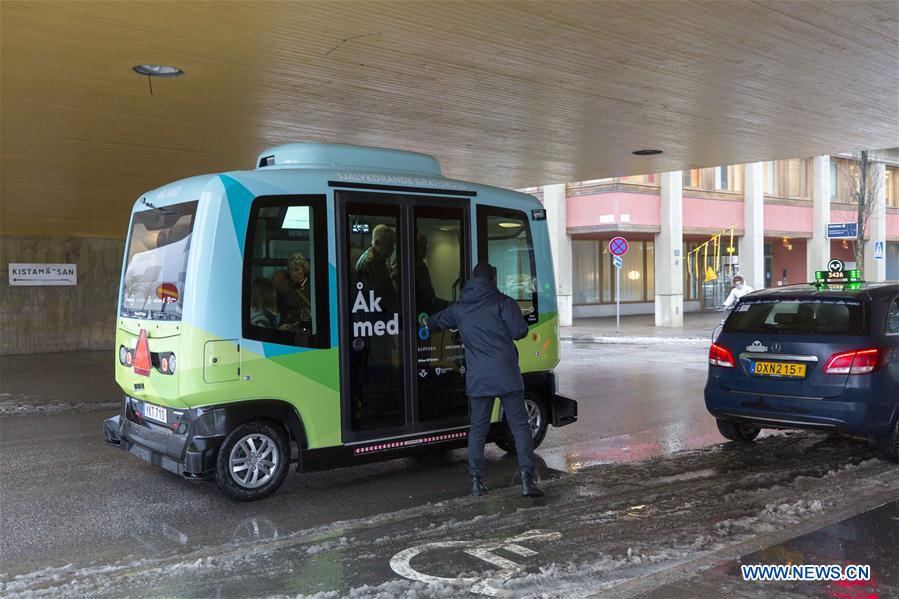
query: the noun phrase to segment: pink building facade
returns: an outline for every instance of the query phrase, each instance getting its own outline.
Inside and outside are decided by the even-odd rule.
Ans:
[[[616,295],[620,297],[622,313],[656,313],[658,323],[672,320],[658,313],[669,297],[674,297],[674,327],[684,311],[711,309],[720,304],[729,291],[731,278],[739,272],[754,289],[807,282],[834,257],[855,266],[854,240],[828,239],[826,224],[856,222],[857,211],[851,195],[853,162],[845,157],[821,157],[703,169],[673,173],[613,178],[528,189],[545,202],[551,227],[558,289],[563,321],[569,299],[571,318],[613,315]],[[879,201],[868,223],[865,270],[868,280],[899,280],[899,163],[881,162],[874,167],[874,192]],[[620,284],[616,285],[608,241],[619,234],[629,240],[631,249],[624,258]],[[873,260],[875,241],[885,242],[884,260]],[[681,221],[670,216],[673,206]],[[661,255],[660,238],[666,246]]]

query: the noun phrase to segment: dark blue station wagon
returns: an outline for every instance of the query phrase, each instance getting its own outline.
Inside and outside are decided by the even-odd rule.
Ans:
[[[726,320],[722,331],[710,348],[705,401],[724,438],[747,443],[757,436],[761,428],[793,428],[829,430],[877,440],[886,459],[899,461],[899,283],[860,283],[836,287],[824,285],[795,285],[760,291],[743,297]]]

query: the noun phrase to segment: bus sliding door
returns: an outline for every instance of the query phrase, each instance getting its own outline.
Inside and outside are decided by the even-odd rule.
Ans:
[[[416,196],[354,191],[337,191],[340,233],[338,238],[341,294],[342,410],[345,443],[386,438],[467,425],[468,409],[464,388],[464,352],[457,330],[433,333],[423,326],[423,319],[458,299],[469,265],[468,202]]]
[[[417,421],[422,424],[468,424],[468,404],[465,392],[465,370],[463,345],[458,331],[452,330],[432,332],[422,325],[424,315],[433,314],[458,299],[468,271],[466,248],[467,231],[465,213],[461,207],[442,207],[423,203],[414,207],[414,222],[416,245],[414,255],[415,265],[413,269],[416,322],[416,393],[415,402]]]

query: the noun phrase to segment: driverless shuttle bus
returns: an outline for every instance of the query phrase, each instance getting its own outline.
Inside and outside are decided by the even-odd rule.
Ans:
[[[456,331],[430,332],[423,324],[424,317],[457,300],[475,262],[486,259],[497,267],[499,289],[516,300],[529,326],[529,335],[517,343],[535,446],[542,442],[548,425],[561,426],[576,421],[576,402],[557,395],[554,371],[559,359],[557,306],[545,213],[539,202],[529,195],[443,178],[437,160],[425,154],[334,144],[296,143],[262,152],[255,170],[196,177],[176,182],[142,196],[134,205],[124,259],[117,318],[116,380],[124,395],[120,414],[104,422],[105,441],[188,479],[215,477],[223,493],[244,501],[268,496],[281,485],[292,462],[299,471],[321,470],[466,445],[469,407],[465,393],[464,341]],[[497,402],[489,439],[508,451],[515,450]]]

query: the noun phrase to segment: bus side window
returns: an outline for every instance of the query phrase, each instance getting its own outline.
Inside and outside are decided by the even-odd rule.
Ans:
[[[538,322],[537,277],[533,243],[528,217],[525,213],[517,210],[488,206],[478,206],[478,251],[479,261],[487,261],[497,268],[497,285],[500,291],[516,300],[528,323],[532,324]]]
[[[243,336],[249,339],[302,347],[319,348],[330,347],[328,319],[329,293],[327,261],[327,233],[324,196],[259,197],[254,201],[249,218],[244,263],[242,321]]]

